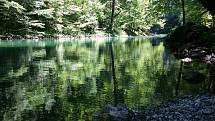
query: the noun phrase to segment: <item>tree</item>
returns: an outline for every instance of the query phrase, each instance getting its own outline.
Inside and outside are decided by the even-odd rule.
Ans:
[[[12,1],[11,2],[7,0],[1,0],[0,3],[0,25],[1,23],[0,30],[1,34],[23,34],[19,32],[21,31],[25,31],[28,23],[28,17],[27,17],[25,12],[26,10],[23,6],[16,2]]]
[[[211,0],[199,0],[200,2],[197,2],[193,0],[144,0],[124,0],[55,0],[0,0],[0,16],[2,24],[0,28],[1,32],[0,34],[5,35],[13,34],[16,35],[26,35],[30,34],[35,35],[56,35],[63,34],[68,35],[91,34],[98,33],[102,31],[108,33],[113,33],[120,34],[125,32],[129,35],[134,35],[143,34],[149,31],[151,26],[155,24],[160,24],[161,28],[165,26],[166,22],[166,18],[173,16],[178,16],[183,24],[185,24],[185,19],[186,17],[186,22],[191,21],[199,23],[207,23],[208,19],[207,17],[208,13],[204,12],[206,7],[212,15],[215,13],[212,4]],[[200,3],[201,3],[205,8],[201,7]]]
[[[181,0],[182,4],[182,9],[183,13],[182,11],[183,15],[183,25],[185,25],[185,21],[186,23],[185,18],[185,1],[183,0]]]
[[[113,27],[114,21],[115,7],[115,0],[112,0],[112,9],[111,16],[110,29],[112,35],[113,33]]]

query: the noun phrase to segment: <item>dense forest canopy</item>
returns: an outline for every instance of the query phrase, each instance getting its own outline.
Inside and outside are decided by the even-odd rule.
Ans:
[[[110,28],[111,16],[112,0],[0,0],[0,35],[57,35],[61,34],[68,35],[75,35],[86,34],[103,33],[108,32],[109,26]],[[214,15],[214,9],[211,2],[214,2],[211,0],[186,0],[183,7],[180,3],[184,0],[116,0],[114,5],[115,9],[114,16],[114,32],[118,34],[125,32],[129,35],[139,35],[144,34],[149,32],[149,30],[153,31],[157,30],[159,34],[160,33],[167,33],[177,26],[181,25],[183,17],[182,12],[182,8],[184,7],[185,13],[186,22],[190,21],[198,23],[207,25],[208,26],[212,25],[212,18],[211,14]]]

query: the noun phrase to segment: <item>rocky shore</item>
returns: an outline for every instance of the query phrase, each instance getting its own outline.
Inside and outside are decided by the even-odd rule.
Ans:
[[[82,38],[97,37],[107,37],[110,35],[10,35],[8,36],[0,35],[0,40],[7,40],[5,41],[10,40],[30,40],[28,39],[33,40],[40,40],[46,38],[52,38],[57,39],[61,38],[66,39],[78,39]]]
[[[215,120],[215,96],[185,96],[187,97],[182,97],[172,101],[170,101],[158,107],[152,108],[147,109],[143,111],[144,112],[139,115],[143,115],[141,120],[143,119],[147,121],[211,121]]]
[[[123,105],[118,105],[114,106],[108,105],[103,111],[99,112],[96,113],[94,117],[94,121],[100,121],[104,120],[113,121],[214,121],[215,119],[215,96],[205,95],[197,96],[186,96],[177,98],[173,100],[168,101],[164,103],[159,106],[153,107],[148,107],[141,111],[130,110],[127,106]]]
[[[0,40],[17,40],[30,39],[34,40],[35,39],[42,39],[45,37],[42,35],[0,35]]]

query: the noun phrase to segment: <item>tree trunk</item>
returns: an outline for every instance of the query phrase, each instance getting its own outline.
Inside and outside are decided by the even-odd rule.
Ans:
[[[183,0],[181,0],[182,4],[182,8],[183,12],[182,10],[183,18],[183,25],[185,25],[185,1]]]
[[[115,2],[117,1],[113,0],[112,1],[112,8],[111,17],[110,30],[112,37],[113,35],[113,26],[114,20],[115,6]]]

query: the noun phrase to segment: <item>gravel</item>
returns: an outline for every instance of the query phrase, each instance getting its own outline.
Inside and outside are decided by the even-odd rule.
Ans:
[[[106,121],[112,121],[215,121],[215,96],[203,95],[199,95],[197,96],[186,96],[177,98],[173,100],[168,101],[158,106],[154,107],[148,107],[141,111],[137,111],[131,110],[125,105],[121,105],[119,104],[115,106],[109,105],[105,107],[103,111],[99,112],[98,111],[94,117],[94,121],[99,121],[104,120],[104,116]]]
[[[153,121],[215,121],[215,96],[185,96],[187,97],[182,97],[175,99],[175,100],[164,103],[158,107],[148,108],[136,115],[138,118],[138,114],[142,119],[140,120]]]

